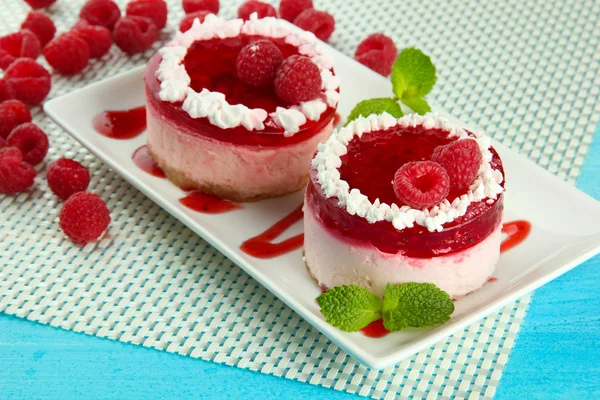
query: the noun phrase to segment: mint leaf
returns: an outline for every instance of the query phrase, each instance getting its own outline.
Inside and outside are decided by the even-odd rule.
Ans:
[[[397,118],[399,118],[403,116],[400,106],[395,98],[374,98],[372,99],[364,100],[357,104],[350,114],[346,124],[356,119],[360,116],[366,117],[372,114],[382,114],[386,112]]]
[[[402,98],[402,103],[403,103],[410,108],[416,113],[422,115],[426,114],[426,113],[431,111],[431,109],[427,101],[421,98]]]
[[[391,331],[397,331],[409,327],[426,327],[440,324],[446,322],[450,317],[454,310],[454,304],[448,294],[433,284],[427,283],[407,283],[393,286],[388,283],[383,299],[382,308],[384,324],[385,328]]]
[[[380,317],[380,313],[381,303],[379,298],[365,289],[355,285],[343,285],[329,290],[317,298],[317,302],[321,308],[321,312],[325,317],[327,322],[343,331],[354,332],[363,328]]]
[[[402,51],[396,60],[392,67],[391,79],[394,92],[398,98],[404,99],[407,98],[422,98],[431,91],[436,81],[436,68],[432,63],[430,57],[426,55],[419,50],[414,48],[407,48]]]

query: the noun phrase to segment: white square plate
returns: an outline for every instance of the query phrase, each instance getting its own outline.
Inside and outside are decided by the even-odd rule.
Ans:
[[[44,107],[47,114],[94,154],[107,163],[129,182],[219,250],[347,352],[367,366],[380,369],[396,363],[450,335],[553,279],[600,252],[600,203],[498,143],[493,143],[505,163],[507,184],[505,220],[525,219],[531,222],[533,227],[530,235],[525,242],[502,255],[495,274],[497,281],[456,302],[456,309],[450,321],[444,325],[428,329],[409,329],[377,339],[368,338],[360,333],[346,333],[338,330],[325,322],[315,301],[321,290],[309,276],[304,266],[300,249],[273,259],[255,259],[239,250],[241,243],[262,232],[300,205],[303,195],[298,193],[281,198],[244,205],[243,209],[223,214],[210,215],[195,212],[178,203],[184,192],[167,180],[151,176],[134,165],[131,157],[133,152],[145,143],[145,133],[134,139],[117,141],[97,134],[92,127],[92,119],[97,113],[108,110],[130,109],[144,104],[143,66],[47,102]],[[346,117],[356,103],[366,98],[391,96],[389,81],[339,52],[329,47],[342,83],[341,90],[342,98],[338,112]],[[303,230],[300,222],[283,235],[282,240]]]

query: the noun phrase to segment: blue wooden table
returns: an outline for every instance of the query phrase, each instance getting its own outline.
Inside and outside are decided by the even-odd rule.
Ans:
[[[308,399],[324,398],[333,399],[357,398],[357,396],[236,368],[61,330],[0,314],[0,399],[11,398],[20,399],[123,398],[166,399],[170,398],[235,399],[277,399],[281,398]],[[497,399],[600,399],[600,257],[596,257],[540,289],[536,293],[497,392]],[[600,125],[578,181],[578,187],[600,200]]]

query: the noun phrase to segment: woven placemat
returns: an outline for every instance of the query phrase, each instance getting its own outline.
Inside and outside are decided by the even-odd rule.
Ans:
[[[441,398],[492,398],[530,300],[529,295],[427,350],[383,371],[371,370],[357,363],[231,262],[114,173],[49,120],[38,107],[33,118],[50,136],[51,148],[46,163],[61,156],[74,157],[88,166],[93,174],[90,188],[106,200],[113,215],[109,234],[98,243],[75,247],[58,229],[57,214],[61,206],[47,188],[43,168],[32,191],[16,196],[0,196],[0,311],[53,326],[227,364],[377,398]],[[600,113],[600,3],[596,1],[508,1],[504,2],[403,0],[393,1],[357,0],[315,0],[315,4],[335,15],[337,27],[330,44],[349,55],[366,35],[379,30],[393,37],[401,48],[414,45],[432,55],[439,72],[438,84],[429,97],[457,117],[475,122],[491,135],[571,183],[576,179]],[[72,78],[53,76],[53,97],[144,63],[153,51],[127,58],[114,46],[110,53],[87,69],[83,75]],[[0,12],[0,35],[17,29],[28,10],[21,0],[4,0]],[[60,0],[49,10],[60,32],[75,23],[83,0]],[[169,26],[162,36],[163,43],[175,29],[183,14],[179,0],[170,0]],[[233,17],[240,1],[221,0],[221,16]]]

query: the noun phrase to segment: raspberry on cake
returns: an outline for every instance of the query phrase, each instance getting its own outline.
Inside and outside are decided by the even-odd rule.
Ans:
[[[311,164],[311,178],[305,195],[304,218],[305,239],[304,252],[306,265],[313,278],[323,287],[355,284],[368,289],[377,295],[382,295],[388,283],[425,282],[435,284],[455,299],[480,288],[492,274],[499,259],[503,209],[504,173],[501,159],[481,131],[472,133],[459,124],[452,123],[434,114],[410,115],[397,119],[388,114],[358,118],[332,135],[325,143],[321,144]],[[465,187],[465,179],[471,180]]]
[[[304,187],[309,177],[308,168],[318,143],[328,138],[333,128],[333,119],[339,99],[339,81],[333,72],[332,60],[324,53],[315,36],[308,32],[295,33],[284,22],[272,17],[258,19],[255,14],[248,22],[240,19],[226,21],[210,13],[203,22],[195,20],[193,26],[184,33],[180,33],[150,61],[145,74],[147,105],[147,136],[149,152],[171,180],[181,187],[198,190],[234,201],[252,201],[291,193]]]

